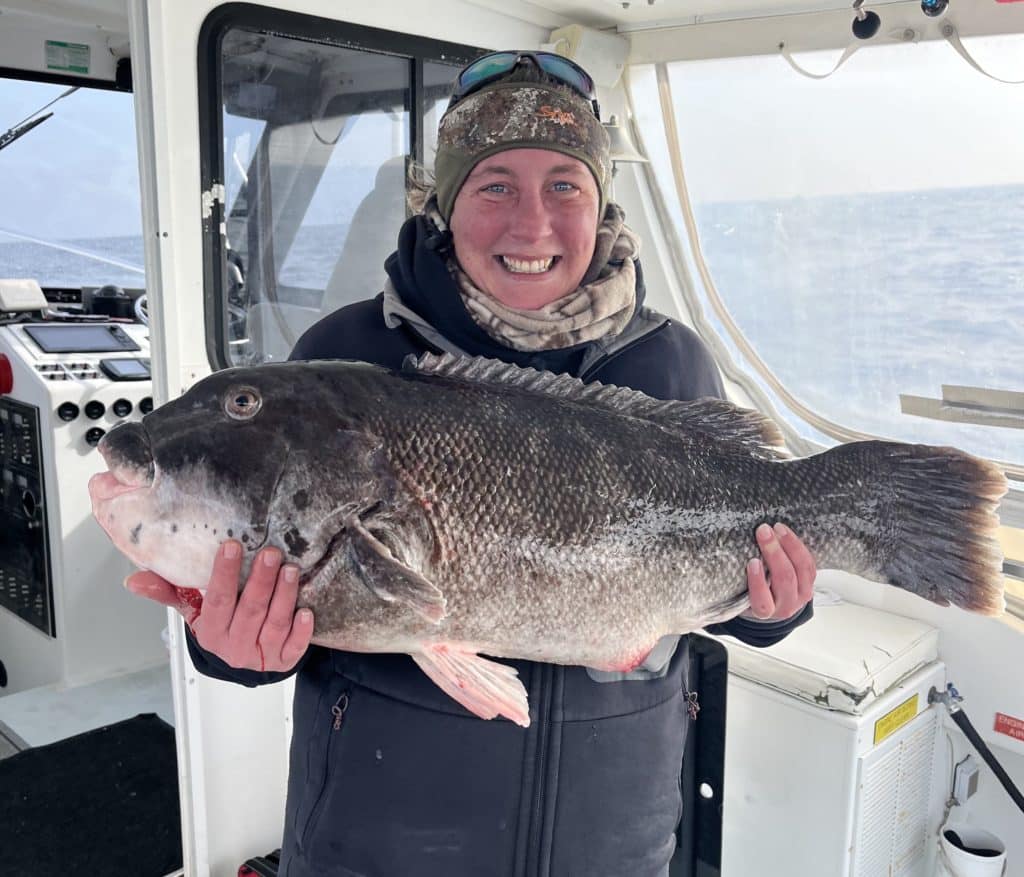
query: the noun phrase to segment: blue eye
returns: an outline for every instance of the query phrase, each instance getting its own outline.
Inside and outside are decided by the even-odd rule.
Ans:
[[[484,191],[490,192],[503,193],[507,190],[505,184],[499,183],[493,183],[484,187]]]
[[[563,181],[561,181],[554,184],[555,191],[563,192],[567,192],[572,191],[576,189],[575,185],[571,183]]]

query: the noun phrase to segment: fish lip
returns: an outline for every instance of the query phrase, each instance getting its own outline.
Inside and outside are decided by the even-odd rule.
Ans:
[[[126,494],[149,488],[149,484],[133,484],[122,481],[117,474],[111,471],[105,471],[92,476],[88,483],[88,491],[94,505],[104,502],[108,502]]]
[[[154,486],[156,479],[156,464],[150,463],[148,467],[129,466],[121,464],[120,461],[104,458],[108,468],[106,474],[114,478],[123,489],[122,491],[148,488]]]
[[[107,471],[94,474],[88,482],[88,491],[94,515],[98,517],[101,509],[123,496],[154,487],[159,474],[151,453],[148,432],[139,424],[130,424],[132,435],[141,443],[145,453],[135,455],[135,463],[108,438],[117,434],[115,429],[103,437],[96,448],[107,467]],[[128,435],[122,431],[121,436]]]
[[[136,489],[154,486],[157,474],[157,468],[153,457],[148,433],[141,423],[126,423],[117,429],[113,430],[102,438],[97,447],[98,452],[108,467],[108,474],[114,478],[122,489],[117,490],[111,497]],[[131,454],[125,452],[123,441],[120,449],[113,444],[118,437],[133,436],[128,446],[129,450],[138,451],[140,446],[144,451],[143,455],[135,454],[135,460],[131,459]],[[112,490],[115,486],[105,480],[101,485]]]

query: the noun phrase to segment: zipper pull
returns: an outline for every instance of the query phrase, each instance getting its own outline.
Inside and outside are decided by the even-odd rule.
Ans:
[[[691,721],[695,721],[700,710],[700,706],[698,700],[698,693],[695,691],[684,691],[684,697],[687,703],[687,708]]]
[[[344,715],[349,705],[349,697],[347,692],[343,692],[330,711],[334,717],[333,724],[333,730],[336,731],[340,729]]]

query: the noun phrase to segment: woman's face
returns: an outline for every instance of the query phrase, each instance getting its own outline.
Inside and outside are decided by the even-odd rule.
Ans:
[[[578,288],[594,253],[600,200],[596,182],[587,166],[577,159],[550,150],[525,148],[504,151],[478,163],[464,182],[454,202],[450,223],[457,261],[476,286],[507,306],[523,309],[538,309]]]

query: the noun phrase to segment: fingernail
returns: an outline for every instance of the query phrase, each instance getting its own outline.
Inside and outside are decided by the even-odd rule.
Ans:
[[[223,549],[223,554],[226,559],[235,559],[240,555],[241,547],[239,543],[233,540],[225,542]]]
[[[756,574],[760,573],[761,569],[761,563],[759,559],[754,558],[748,561],[747,565],[747,569],[749,573]]]
[[[297,567],[293,565],[288,565],[283,568],[284,580],[289,584],[293,584],[298,580],[299,571]]]
[[[767,542],[771,541],[773,534],[772,528],[767,523],[762,523],[757,527],[756,534],[759,541],[763,542]]]
[[[297,619],[300,623],[305,624],[311,623],[313,620],[312,612],[308,609],[299,609],[297,615]]]
[[[275,567],[281,563],[281,552],[275,548],[274,548],[264,550],[262,557],[263,564],[268,567]]]
[[[126,576],[122,583],[123,587],[127,590],[134,593],[135,589],[130,582],[133,576]]]
[[[788,535],[790,531],[784,524],[780,523],[775,523],[774,528],[775,533],[780,539]]]

